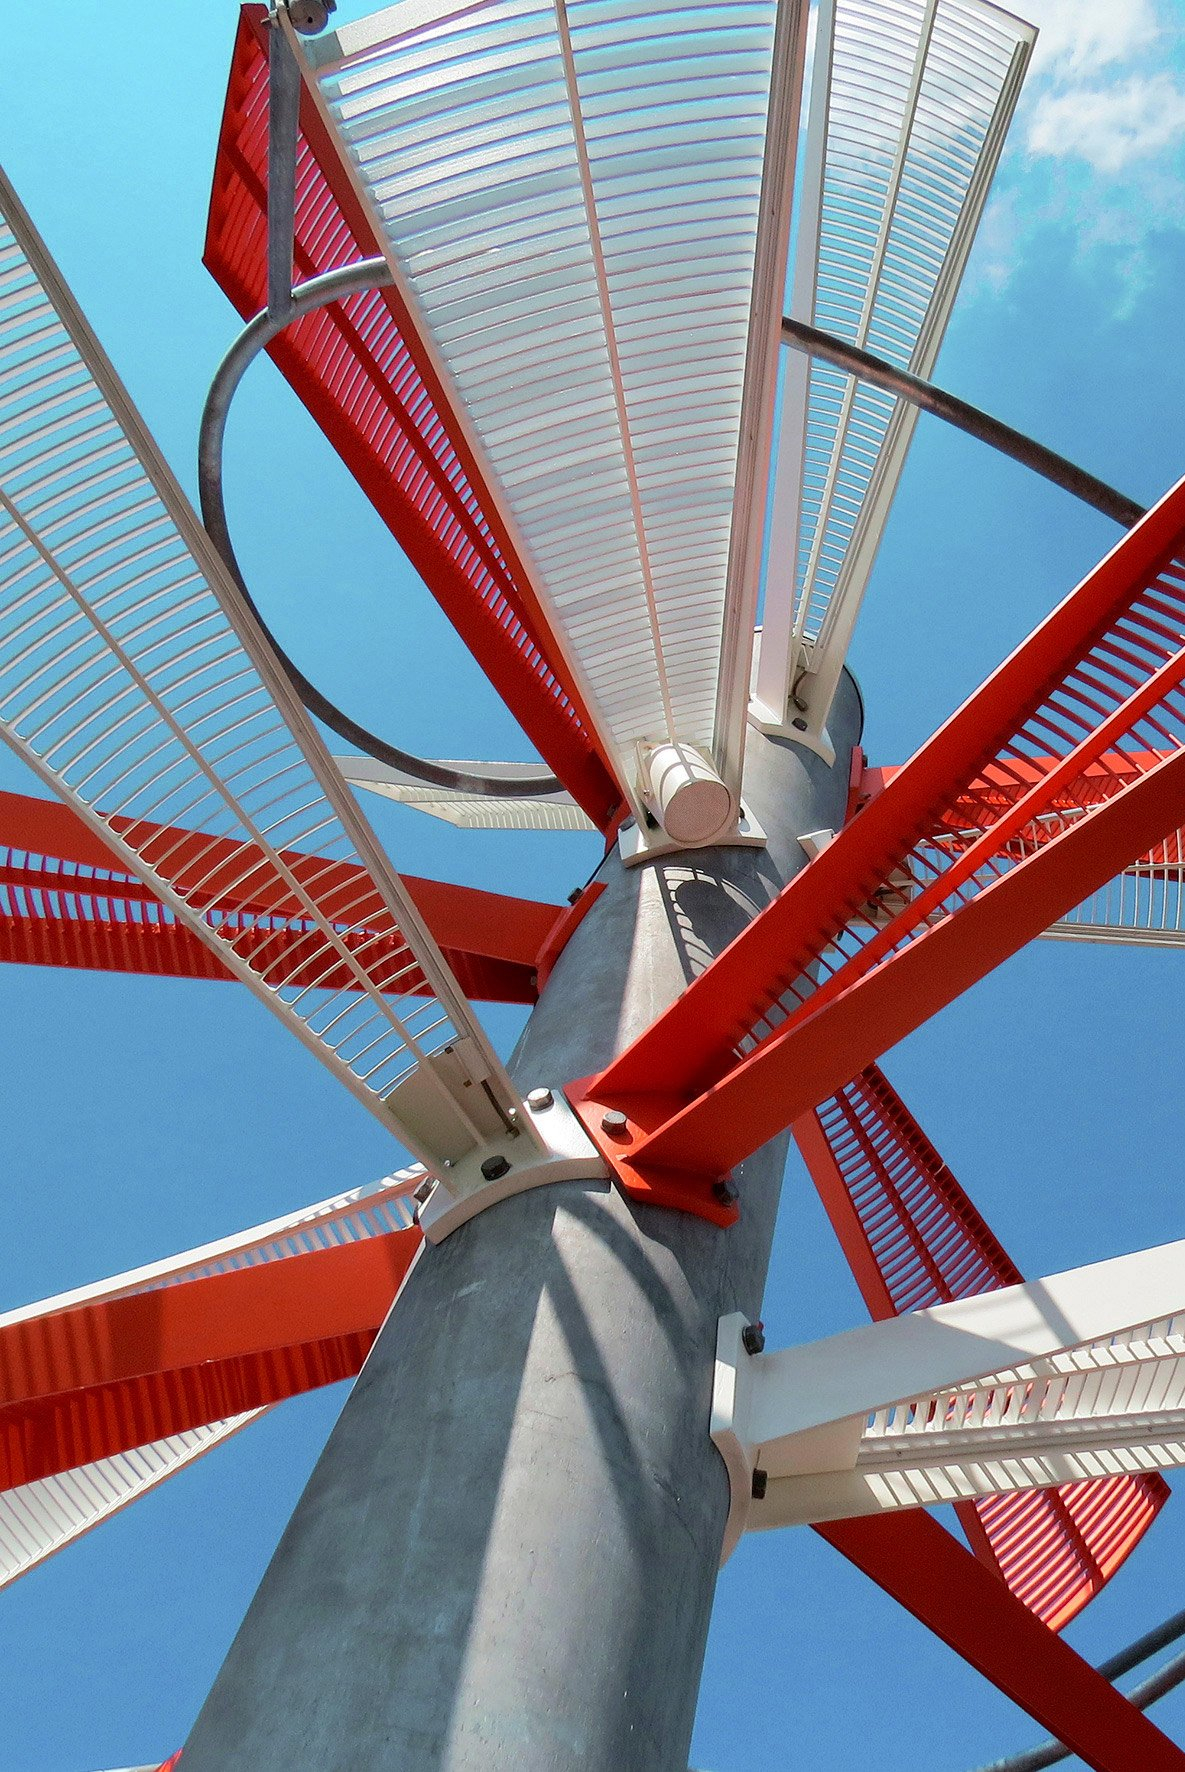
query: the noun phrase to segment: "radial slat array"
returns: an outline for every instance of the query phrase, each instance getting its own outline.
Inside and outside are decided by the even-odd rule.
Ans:
[[[228,1420],[216,1422],[0,1492],[0,1587],[5,1586],[146,1493],[255,1419],[263,1410],[253,1410]],[[411,1227],[410,1191],[422,1177],[422,1170],[407,1171],[316,1204],[274,1222],[116,1278],[1,1316],[0,1325],[76,1307],[97,1297],[116,1298],[229,1272]]]
[[[871,1314],[879,1319],[1021,1283],[1021,1274],[882,1072],[874,1065],[821,1106],[797,1134],[808,1165]],[[959,1515],[973,1547],[996,1567],[1012,1592],[1054,1629],[1062,1629],[1116,1571],[1154,1519],[1170,1492],[1158,1475],[1135,1475],[979,1499],[959,1504]],[[824,1140],[832,1162],[822,1161],[809,1135],[812,1123]]]
[[[435,946],[288,686],[278,674],[191,512],[6,182],[0,187],[0,343],[5,376],[0,398],[0,731],[17,752],[103,837],[118,858],[384,1120],[384,1096],[444,1047],[462,1045],[506,1104],[517,1098]],[[294,925],[304,932],[300,969],[293,975],[287,935]],[[404,1003],[397,994],[412,981],[428,994]],[[225,917],[219,903],[230,896],[243,913]]]
[[[733,494],[747,472],[741,424],[754,302],[777,10],[769,1],[579,0],[553,8],[536,0],[493,0],[469,9],[395,9],[314,45],[322,96],[397,269],[500,490],[502,509],[529,560],[628,780],[634,778],[636,741],[673,737],[709,748],[714,744],[725,632],[742,548],[733,549]],[[753,375],[772,377],[773,353],[755,352]]]
[[[301,318],[273,342],[270,353],[370,499],[539,752],[600,826],[610,821],[622,798],[604,754],[576,703],[574,688],[530,588],[508,557],[505,536],[494,532],[490,497],[477,481],[462,435],[419,341],[391,289],[387,288],[349,298]],[[269,88],[265,8],[245,7],[240,20],[216,164],[205,250],[206,265],[245,320],[266,306]],[[309,101],[305,101],[297,150],[294,267],[298,283],[378,252],[378,246]]]
[[[794,316],[922,376],[931,374],[1035,36],[1030,26],[979,0],[824,0],[820,25],[792,303]],[[757,698],[778,722],[803,671],[820,677],[817,691],[803,690],[807,730],[820,733],[916,421],[917,408],[823,363],[792,352],[787,363]]]

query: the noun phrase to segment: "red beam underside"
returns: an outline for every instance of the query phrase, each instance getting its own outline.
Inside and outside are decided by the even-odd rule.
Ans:
[[[538,598],[502,526],[453,410],[399,295],[389,288],[340,301],[291,325],[270,348],[272,358],[342,458],[539,753],[599,827],[612,825],[622,794]],[[216,160],[204,262],[244,320],[266,307],[268,77],[263,6],[248,5],[241,13]],[[297,178],[295,265],[297,282],[379,253],[372,227],[341,165],[336,149],[307,92],[302,101]]]
[[[818,1109],[795,1123],[793,1133],[871,1315],[877,1320],[1020,1283],[1022,1276],[883,1073],[871,1066]],[[1060,1630],[1094,1597],[1134,1548],[1170,1494],[1167,1484],[1158,1476],[1141,1474],[956,1503],[956,1511],[975,1553],[999,1573],[1011,1591],[1050,1628]]]
[[[937,1522],[922,1509],[832,1523],[814,1529],[1047,1730],[1098,1772],[1185,1772],[1185,1754],[1059,1636],[1049,1630]]]
[[[1182,759],[1185,740],[1185,487],[1183,482],[1160,503],[835,839],[590,1088],[596,1103],[622,1108],[638,1122],[629,1155],[640,1168],[724,1172],[811,1107],[1002,960],[1181,827],[1185,801]],[[980,805],[981,832],[972,842],[951,841],[951,812],[977,782],[1012,785],[998,805]],[[1049,839],[1018,857],[1017,840],[1037,820],[1045,821]],[[646,1110],[646,1095],[684,1103],[672,1113]],[[1093,804],[1081,813],[1087,782]]]
[[[423,1239],[417,1227],[349,1244],[95,1303],[0,1327],[0,1489],[10,1489],[357,1374]]]
[[[120,872],[118,859],[74,813],[58,803],[0,792],[0,960],[207,979],[232,978],[214,951],[175,919],[144,884]],[[305,923],[290,917],[295,903],[280,890],[244,866],[245,846],[191,832],[158,826],[146,853],[189,851],[194,860],[179,876],[189,902],[205,910],[238,951],[266,965],[272,984],[319,984],[325,988],[353,988],[357,981],[346,970],[305,969],[305,957],[319,945]],[[466,994],[476,1000],[531,1003],[536,999],[535,960],[565,913],[564,907],[404,875],[411,897]],[[353,927],[339,930],[346,945],[372,957],[389,949],[384,972],[404,995],[422,995],[427,988],[402,937],[379,932],[391,921],[365,870],[287,851],[283,857],[299,878],[316,886],[317,901],[328,916]]]

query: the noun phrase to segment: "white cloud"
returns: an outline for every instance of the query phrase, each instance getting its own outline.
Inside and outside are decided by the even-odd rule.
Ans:
[[[1073,238],[1076,262],[1105,277],[1116,291],[1121,310],[1132,306],[1153,273],[1153,234],[1185,228],[1185,56],[1180,15],[1170,0],[1013,0],[1018,10],[1039,27],[1038,42],[1011,135],[1012,144],[985,219],[977,261],[984,286],[998,292],[1023,264],[1030,244],[1053,231]]]
[[[1134,162],[1158,156],[1185,138],[1185,93],[1165,71],[1153,74],[1131,74],[1120,84],[1107,87],[1066,86],[1043,94],[1030,116],[1026,142],[1032,153],[1056,158],[1077,157],[1102,174],[1116,174]]]
[[[1129,60],[1154,44],[1160,29],[1153,0],[1030,0],[1021,7],[1024,16],[1040,30],[1033,66],[1033,77],[1054,70],[1064,78],[1090,77],[1107,68]]]

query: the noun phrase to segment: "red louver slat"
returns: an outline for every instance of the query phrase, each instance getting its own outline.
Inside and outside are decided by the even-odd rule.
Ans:
[[[613,825],[622,794],[532,587],[496,519],[459,426],[396,292],[388,288],[338,302],[291,325],[269,348],[273,360],[329,439],[542,757],[601,829]],[[244,319],[266,307],[268,76],[263,6],[249,5],[241,13],[216,161],[204,262]],[[297,282],[376,254],[379,249],[307,93],[303,96],[297,170],[295,261]]]
[[[878,1320],[1020,1283],[1023,1277],[883,1073],[872,1065],[794,1127],[796,1140],[872,1317]],[[976,1554],[1002,1576],[1012,1593],[1052,1629],[1060,1630],[1089,1602],[1124,1561],[1168,1498],[1168,1485],[1157,1475],[1139,1475],[989,1497],[955,1508]]]
[[[144,884],[123,872],[115,855],[64,805],[0,792],[0,962],[227,981],[234,977],[210,948],[190,933]],[[475,1000],[531,1004],[537,999],[536,962],[566,907],[406,875],[404,882],[466,995]],[[329,970],[315,955],[308,927],[282,904],[252,898],[244,872],[242,844],[224,841],[206,890],[192,893],[193,902],[213,907],[244,930],[238,945],[265,963],[271,985],[307,984],[326,989],[350,989],[353,982],[345,967]],[[341,876],[333,901],[351,909],[350,922],[364,913],[373,889],[363,871],[292,852],[286,857],[303,878],[315,873],[325,891],[330,866]],[[383,936],[391,951],[384,972],[394,993],[417,996],[426,988],[408,949]],[[208,873],[213,841],[203,834],[160,827],[158,837],[176,853],[195,843]],[[364,928],[340,930],[342,941],[353,950],[374,953],[375,935]]]

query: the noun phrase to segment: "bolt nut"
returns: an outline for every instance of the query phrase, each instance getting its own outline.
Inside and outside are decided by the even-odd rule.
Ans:
[[[295,31],[303,35],[315,35],[322,31],[328,23],[329,16],[336,10],[336,0],[285,0],[285,7]]]
[[[629,1137],[629,1126],[627,1116],[619,1110],[607,1110],[601,1116],[601,1128],[610,1137],[621,1141]]]
[[[764,1324],[760,1321],[743,1326],[741,1334],[742,1345],[746,1353],[751,1356],[759,1354],[764,1351],[765,1345]]]
[[[760,1501],[766,1498],[768,1483],[768,1472],[761,1468],[755,1468],[752,1473],[751,1486],[751,1493],[754,1500]]]
[[[435,1178],[427,1176],[418,1184],[413,1193],[413,1198],[421,1205],[426,1203],[430,1197],[436,1185]]]
[[[526,1097],[526,1104],[530,1110],[537,1113],[546,1111],[554,1105],[554,1097],[552,1091],[546,1087],[540,1087],[531,1090]]]
[[[484,1160],[480,1167],[483,1178],[487,1181],[494,1181],[506,1175],[511,1166],[508,1160],[502,1155],[495,1155]]]
[[[712,1196],[719,1204],[730,1206],[734,1204],[739,1197],[739,1191],[731,1178],[726,1177],[716,1181],[712,1184]]]

